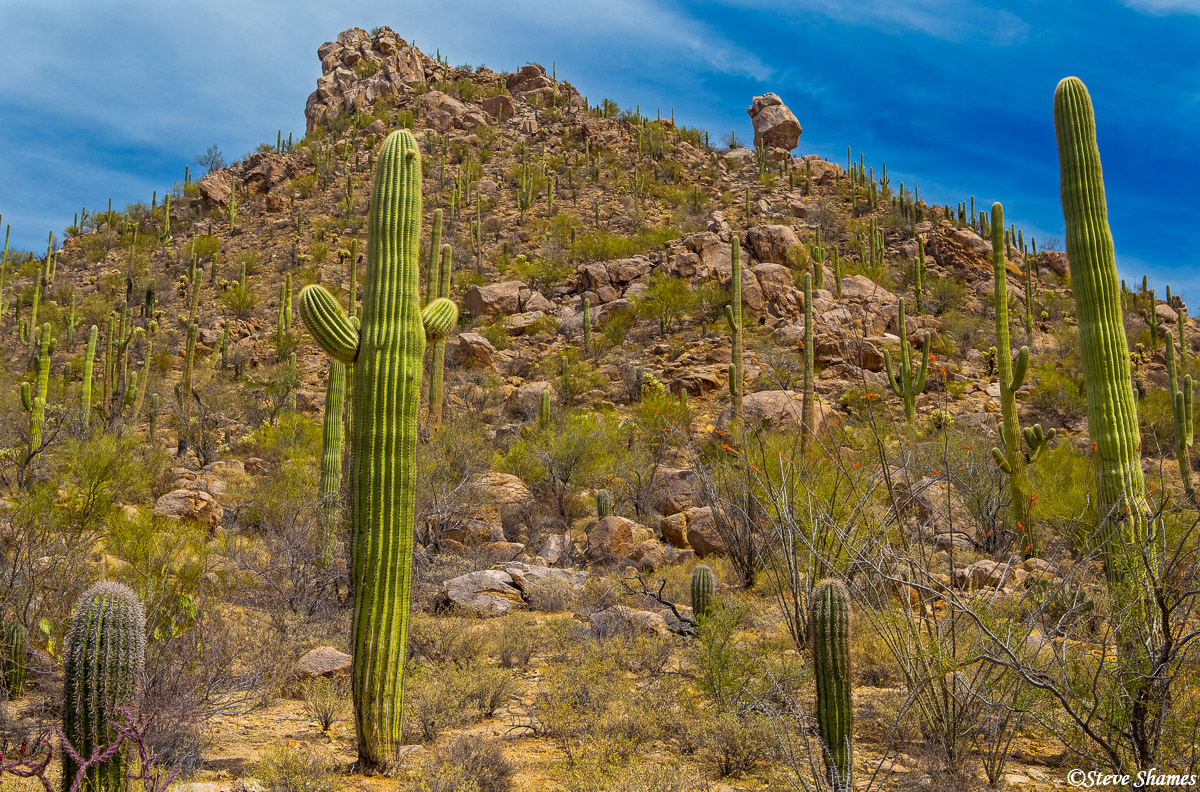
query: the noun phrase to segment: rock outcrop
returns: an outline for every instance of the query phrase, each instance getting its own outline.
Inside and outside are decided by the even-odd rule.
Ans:
[[[802,129],[796,117],[775,93],[767,93],[753,98],[752,106],[746,111],[753,121],[755,145],[788,150],[796,148]]]

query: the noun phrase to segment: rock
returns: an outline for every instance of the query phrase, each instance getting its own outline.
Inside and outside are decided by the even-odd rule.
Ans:
[[[483,110],[494,119],[498,121],[507,121],[513,119],[515,115],[515,107],[511,96],[505,95],[501,95],[487,98],[483,100],[482,105]]]
[[[363,129],[362,134],[367,137],[379,137],[384,136],[387,132],[387,127],[382,120],[377,119]]]
[[[759,225],[748,230],[746,240],[747,246],[758,261],[783,265],[788,263],[792,253],[793,246],[800,247],[800,240],[791,227],[780,225]]]
[[[678,514],[698,505],[700,501],[700,493],[695,471],[690,469],[662,468],[659,472],[660,478],[654,494],[653,506],[661,515],[668,516]],[[672,542],[678,546],[680,543]]]
[[[525,545],[517,542],[495,541],[484,545],[481,549],[486,563],[492,564],[503,563],[518,560],[523,556],[528,559]]]
[[[472,332],[466,332],[458,335],[457,346],[458,360],[465,364],[489,368],[493,366],[498,351],[490,341],[480,334]]]
[[[490,569],[468,573],[445,581],[441,594],[441,603],[444,608],[453,605],[472,609],[482,614],[498,616],[524,604],[523,589],[515,582],[508,570]]]
[[[235,180],[233,173],[227,168],[209,173],[200,180],[197,185],[205,208],[210,210],[228,205]]]
[[[589,635],[594,638],[603,638],[617,636],[648,635],[664,635],[669,631],[666,622],[661,614],[649,611],[635,610],[626,606],[613,606],[593,613],[589,618]]]
[[[210,528],[215,528],[222,524],[224,516],[224,509],[216,499],[206,491],[191,489],[177,489],[160,496],[155,503],[154,514],[172,519],[192,519]]]
[[[887,303],[897,302],[897,297],[862,274],[842,278],[842,299],[867,299]]]
[[[701,557],[724,554],[726,550],[725,546],[716,529],[716,524],[710,507],[699,507],[689,510],[685,513],[687,520],[687,544]]]
[[[503,570],[511,576],[515,583],[524,589],[530,581],[561,580],[576,588],[582,587],[589,576],[588,572],[580,570],[562,569],[552,569],[538,566],[534,566],[518,561],[512,561],[503,564]]]
[[[550,534],[543,542],[536,555],[542,559],[550,566],[556,566],[569,563],[573,554],[573,542],[570,536],[566,534]]]
[[[544,67],[537,64],[526,64],[518,71],[505,76],[505,83],[511,95],[523,98],[528,94],[548,88],[554,89],[555,81],[547,75]]]
[[[527,288],[525,283],[518,281],[506,281],[483,286],[473,286],[466,296],[465,304],[472,319],[492,319],[521,312],[520,296],[521,290]]]
[[[535,325],[545,317],[545,313],[541,311],[530,311],[520,313],[512,314],[504,319],[504,325],[509,335],[516,336],[523,335],[528,328]]]
[[[311,650],[301,657],[294,667],[292,672],[295,677],[302,680],[319,677],[329,677],[349,675],[351,671],[352,657],[332,647],[322,646]]]
[[[1173,335],[1175,333],[1178,320],[1178,313],[1166,303],[1156,303],[1154,310],[1160,326],[1164,326],[1172,331]]]
[[[634,547],[634,528],[639,526],[633,521],[613,514],[598,521],[588,532],[588,544],[586,555],[591,560],[606,560],[616,557],[627,557]]]
[[[922,533],[929,534],[943,549],[950,544],[963,547],[974,544],[978,533],[978,525],[954,487],[943,479],[924,479],[897,488],[897,501],[902,512],[910,514],[915,518]]]
[[[664,547],[658,540],[649,539],[639,543],[629,552],[628,557],[646,569],[652,570],[660,568],[666,564],[666,555]]]
[[[801,415],[803,396],[799,392],[775,390],[749,393],[743,397],[743,416],[748,426],[757,427],[762,426],[784,431],[798,431],[803,420]],[[814,432],[819,432],[825,420],[833,414],[833,408],[818,401],[814,410],[816,426],[809,429]],[[732,416],[731,408],[727,406],[718,417],[717,425],[720,429],[728,426]]]
[[[753,121],[755,145],[790,150],[796,148],[802,129],[796,117],[775,93],[768,93],[753,98],[752,106],[746,111]]]
[[[687,540],[687,519],[685,513],[678,513],[660,519],[659,528],[663,541],[677,548],[685,549],[689,547]]]
[[[552,400],[555,392],[552,382],[546,381],[523,383],[511,393],[506,402],[506,408],[509,414],[528,419],[538,414],[540,408],[542,391],[550,391]]]

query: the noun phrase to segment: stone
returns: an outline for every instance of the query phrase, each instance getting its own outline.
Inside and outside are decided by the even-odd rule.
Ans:
[[[667,623],[660,613],[638,610],[618,605],[595,612],[589,618],[589,635],[594,638],[602,638],[618,636],[645,635],[665,635],[668,631]]]
[[[843,299],[865,299],[888,303],[897,302],[897,297],[862,274],[844,277],[841,282]]]
[[[654,495],[653,507],[661,514],[667,516],[678,514],[698,505],[700,501],[700,491],[694,470],[663,467],[659,472],[659,479]]]
[[[180,488],[167,493],[159,497],[155,503],[154,511],[155,515],[177,520],[188,519],[194,520],[210,528],[216,528],[222,524],[224,516],[224,509],[212,495],[202,490]]]
[[[466,307],[472,319],[492,319],[521,312],[520,291],[528,287],[525,283],[518,281],[505,281],[483,286],[473,286],[467,294],[465,300]]]
[[[468,573],[445,581],[441,594],[441,605],[446,608],[452,605],[471,609],[485,615],[500,616],[511,610],[524,604],[524,596],[522,588],[516,583],[508,571],[497,569],[489,569]]]
[[[515,107],[511,96],[504,95],[485,98],[482,103],[483,111],[497,121],[508,121],[515,117]]]
[[[593,560],[606,560],[615,557],[627,557],[634,547],[634,527],[641,527],[630,519],[612,515],[598,521],[588,532],[588,545],[586,553],[587,557]]]
[[[747,232],[746,241],[747,246],[758,261],[783,265],[788,263],[792,255],[792,248],[800,248],[800,240],[791,227],[780,225],[760,225],[752,228]]]
[[[493,367],[498,351],[490,341],[480,334],[472,332],[459,334],[457,342],[457,350],[458,360],[462,363],[487,368]]]
[[[977,523],[966,507],[956,489],[945,480],[927,478],[897,488],[897,501],[902,513],[907,513],[916,519],[920,531],[929,535],[942,546],[953,544],[961,547],[974,544],[978,531]]]
[[[743,398],[743,416],[747,425],[757,427],[762,426],[784,431],[798,431],[802,422],[801,414],[803,397],[801,393],[793,391],[772,390],[774,391],[761,391],[745,394]],[[832,407],[824,404],[818,399],[814,413],[817,426],[809,428],[814,432],[819,432],[824,422],[832,413]],[[727,406],[719,416],[716,424],[719,429],[727,427],[732,417],[731,409]]]
[[[502,563],[517,560],[523,557],[528,559],[525,545],[517,542],[495,541],[484,545],[481,550],[486,563],[493,564]]]
[[[755,145],[788,150],[796,148],[802,129],[798,119],[775,93],[767,93],[753,98],[752,106],[746,110],[753,123]]]
[[[233,173],[228,169],[223,169],[207,174],[197,184],[205,209],[209,210],[227,206],[229,202],[235,180]]]
[[[648,539],[639,543],[629,552],[628,557],[639,564],[644,569],[653,570],[663,567],[666,562],[666,555],[664,547],[658,540]]]
[[[344,676],[351,674],[352,657],[332,647],[322,646],[310,650],[298,660],[292,672],[295,677],[300,680],[322,677]]]
[[[726,548],[716,529],[716,523],[710,506],[691,509],[686,512],[687,520],[687,544],[701,557],[725,554]]]
[[[689,547],[687,540],[687,518],[685,513],[681,512],[661,518],[659,525],[659,531],[663,541],[677,548],[685,549]]]
[[[508,414],[528,419],[537,415],[540,410],[542,391],[550,391],[552,401],[555,391],[550,381],[527,382],[519,386],[511,393],[506,401],[506,407]]]
[[[536,555],[542,559],[550,566],[557,566],[571,562],[573,551],[573,541],[568,534],[550,534],[543,542]]]

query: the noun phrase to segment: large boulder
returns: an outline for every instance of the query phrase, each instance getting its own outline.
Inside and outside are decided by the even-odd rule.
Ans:
[[[628,556],[635,546],[635,529],[641,526],[627,518],[611,515],[598,521],[588,532],[588,541],[587,556],[594,561]]]
[[[726,552],[726,548],[717,530],[711,507],[700,507],[688,510],[685,514],[687,519],[687,544],[695,551],[698,556],[722,555]]]
[[[506,281],[483,286],[473,286],[466,296],[465,304],[472,319],[493,319],[521,312],[520,290],[528,288],[522,281]]]
[[[619,636],[650,635],[666,635],[669,626],[661,613],[632,609],[626,606],[617,605],[593,613],[589,618],[589,635],[593,638],[603,638]]]
[[[462,363],[488,368],[494,364],[498,351],[493,344],[480,334],[472,332],[459,334],[457,342],[457,350],[458,360]]]
[[[690,469],[662,468],[659,472],[659,480],[654,495],[654,508],[662,515],[669,516],[681,513],[699,504],[700,493],[695,471]],[[678,546],[678,542],[672,542]]]
[[[747,246],[758,261],[779,264],[787,264],[792,256],[792,248],[801,246],[799,238],[790,226],[778,225],[762,225],[751,228],[747,233]]]
[[[177,520],[194,520],[210,528],[218,527],[223,521],[224,509],[214,496],[203,490],[180,488],[167,493],[159,497],[155,503],[154,515]]]
[[[301,657],[293,669],[293,675],[298,679],[309,679],[319,677],[329,677],[349,675],[351,671],[352,657],[332,647],[322,646],[311,650]]]
[[[498,121],[504,121],[511,120],[515,114],[515,107],[512,98],[507,95],[501,95],[487,98],[483,100],[482,105],[483,110],[494,119]]]
[[[753,121],[755,145],[790,150],[796,148],[802,129],[796,117],[775,93],[767,93],[753,98],[752,106],[746,111]]]
[[[753,427],[767,427],[784,431],[797,431],[803,422],[801,414],[803,397],[801,393],[793,391],[772,390],[750,393],[743,396],[743,416],[747,425]],[[832,413],[832,408],[818,401],[814,410],[816,426],[809,428],[814,432],[819,432],[824,422]],[[731,408],[727,406],[718,417],[717,426],[721,428],[727,427],[732,417]]]
[[[512,391],[506,402],[506,408],[509,414],[519,417],[530,418],[538,414],[541,402],[541,394],[545,391],[550,391],[552,401],[555,391],[552,383],[548,381],[536,381],[522,384]]]
[[[476,571],[447,580],[443,585],[439,606],[445,608],[456,606],[473,610],[482,615],[500,616],[525,604],[525,592],[532,583],[551,579],[560,580],[577,589],[583,586],[589,573],[581,571],[549,568],[529,565],[518,561],[510,561],[501,568]]]

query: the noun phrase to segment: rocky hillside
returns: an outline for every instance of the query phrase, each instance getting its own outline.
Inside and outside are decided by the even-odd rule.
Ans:
[[[4,507],[0,546],[38,570],[51,551],[23,537],[40,512],[79,539],[40,572],[0,583],[0,616],[31,627],[32,691],[15,721],[34,723],[34,696],[53,696],[71,601],[91,579],[114,576],[161,597],[151,605],[152,648],[177,677],[151,680],[151,699],[186,726],[155,744],[194,772],[194,792],[234,789],[251,775],[270,785],[288,747],[321,745],[341,764],[344,789],[378,783],[343,771],[355,755],[353,722],[322,731],[306,723],[318,683],[346,674],[346,553],[317,539],[341,498],[316,496],[330,364],[299,321],[298,291],[319,282],[348,306],[357,305],[367,253],[366,212],[379,144],[392,129],[408,128],[421,146],[425,219],[421,262],[433,276],[442,243],[452,250],[451,291],[460,321],[448,340],[443,415],[422,411],[417,562],[407,781],[467,764],[463,739],[494,738],[517,780],[485,788],[765,789],[801,770],[774,742],[769,714],[809,711],[806,618],[788,617],[787,581],[807,595],[829,568],[811,559],[789,579],[777,564],[787,522],[759,488],[822,454],[833,468],[803,467],[841,529],[862,522],[904,546],[904,565],[845,571],[874,593],[855,603],[865,625],[895,608],[935,630],[983,594],[1025,615],[1032,597],[1062,623],[1026,619],[1031,649],[1106,645],[1061,624],[1095,625],[1081,614],[1105,609],[1102,570],[1076,540],[1087,511],[1088,425],[1068,260],[1057,243],[1005,228],[1002,256],[1013,350],[1027,343],[1031,362],[1017,393],[1020,426],[1057,430],[1029,494],[1045,550],[1023,552],[1027,528],[1008,521],[1009,491],[991,459],[1001,407],[990,206],[933,206],[852,151],[844,164],[805,154],[798,117],[773,93],[748,98],[747,147],[719,143],[667,116],[589,96],[533,63],[509,73],[451,67],[383,28],[346,30],[318,49],[323,71],[305,105],[306,137],[268,144],[239,162],[180,180],[169,199],[84,212],[46,259],[9,256],[0,279],[0,384],[11,397],[0,413]],[[996,767],[979,730],[942,740],[914,712],[917,685],[896,634],[855,637],[858,779],[879,769],[890,786],[973,783]],[[1165,331],[1194,351],[1200,338],[1177,295],[1162,302],[1142,288],[1121,293],[1141,418],[1143,464],[1160,492],[1182,500],[1184,481],[1174,456]],[[1010,784],[1047,785],[1071,751],[1032,704],[999,726]],[[708,643],[687,603],[690,577],[701,560],[718,570],[728,646]],[[929,367],[909,420],[887,369],[905,383],[926,358]],[[805,359],[811,352],[815,418],[804,425]],[[742,320],[736,347],[725,311],[738,290]],[[504,689],[487,702],[464,689],[482,678]],[[177,685],[199,689],[185,711],[169,709]],[[1041,591],[1066,589],[1088,599],[1070,606]],[[217,660],[197,662],[201,629]],[[730,516],[737,508],[751,526],[739,534]]]

